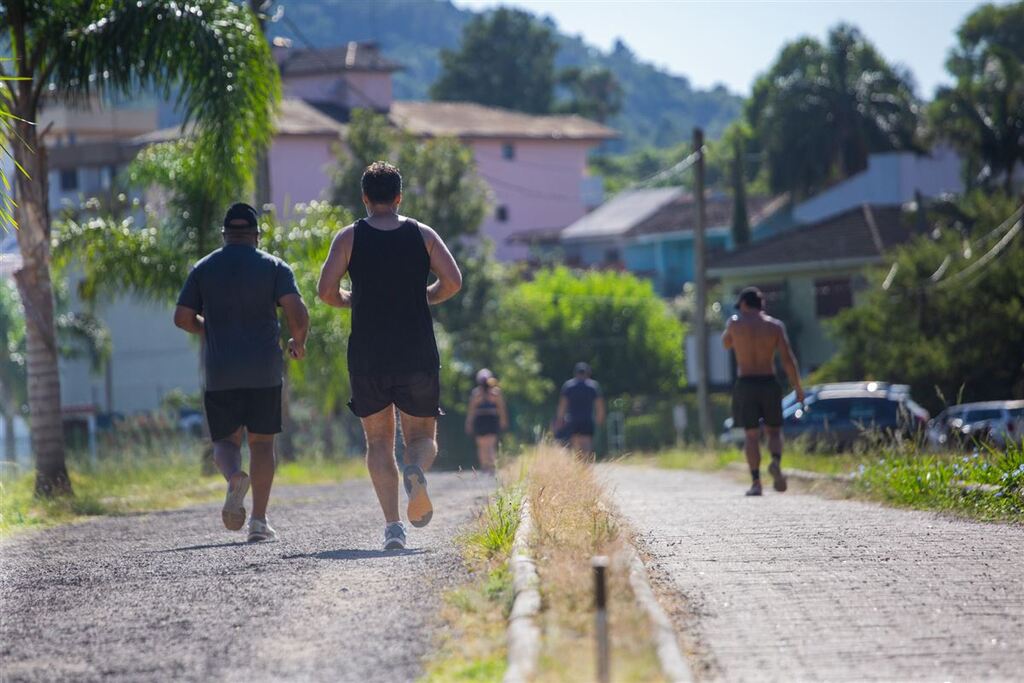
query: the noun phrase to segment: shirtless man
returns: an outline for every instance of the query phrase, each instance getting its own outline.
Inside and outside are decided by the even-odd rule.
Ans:
[[[367,167],[361,179],[362,197],[368,215],[342,230],[335,238],[318,280],[318,297],[330,306],[352,309],[352,324],[347,353],[351,387],[350,409],[362,421],[367,443],[367,467],[386,521],[384,550],[405,549],[407,532],[399,517],[399,481],[394,450],[397,408],[405,448],[403,479],[408,498],[407,517],[414,527],[426,526],[434,513],[424,477],[437,455],[436,422],[440,412],[439,358],[429,306],[448,300],[461,289],[461,273],[446,244],[432,228],[398,213],[402,198],[402,179],[398,168],[379,160]],[[342,277],[349,275],[352,290],[342,289]],[[438,279],[429,283],[431,272]]]
[[[745,452],[752,478],[752,485],[745,495],[762,496],[760,473],[760,424],[762,420],[768,433],[771,462],[769,468],[775,490],[781,492],[786,491],[787,483],[781,469],[782,445],[782,391],[774,372],[774,355],[778,352],[791,385],[795,388],[797,400],[803,403],[804,397],[796,360],[789,343],[784,324],[763,312],[763,295],[756,287],[747,287],[740,294],[736,306],[740,313],[731,317],[722,338],[725,348],[734,350],[737,363],[738,377],[733,394],[733,415],[735,423],[745,429]]]

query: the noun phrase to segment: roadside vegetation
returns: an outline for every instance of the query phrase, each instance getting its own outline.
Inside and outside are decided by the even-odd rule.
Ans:
[[[427,681],[499,681],[506,667],[506,629],[513,598],[509,561],[524,494],[529,497],[533,524],[530,552],[537,565],[543,607],[538,619],[542,641],[536,681],[587,681],[596,680],[595,659],[592,557],[603,554],[611,559],[608,583],[612,676],[615,681],[662,681],[646,614],[637,605],[628,579],[628,564],[622,551],[628,541],[626,532],[607,503],[602,486],[592,467],[573,458],[563,449],[542,445],[503,469],[501,477],[504,482],[471,531],[459,540],[472,577],[469,583],[447,593],[443,618],[446,626],[437,655],[428,665]]]
[[[971,450],[934,453],[924,451],[913,443],[890,444],[865,451],[837,454],[809,452],[798,443],[787,446],[783,461],[784,468],[803,470],[828,475],[852,475],[837,491],[833,485],[828,488],[841,494],[903,507],[947,512],[985,521],[1007,521],[1024,523],[1024,446],[1012,445],[1003,450],[982,446]],[[689,448],[669,450],[652,456],[640,456],[635,459],[640,462],[652,462],[659,467],[712,471],[725,469],[735,463],[741,465],[736,469],[745,471],[744,455],[739,449]]]
[[[17,472],[6,466],[0,471],[0,538],[28,530],[81,520],[90,517],[176,508],[221,499],[225,485],[219,474],[208,475],[201,472],[201,443],[187,445],[155,444],[143,447],[120,448],[105,454],[94,462],[85,455],[73,454],[70,458],[72,483],[76,493],[75,497],[41,498],[34,494],[34,470]],[[329,483],[366,476],[365,467],[361,458],[324,459],[313,452],[293,461],[279,462],[274,485]]]

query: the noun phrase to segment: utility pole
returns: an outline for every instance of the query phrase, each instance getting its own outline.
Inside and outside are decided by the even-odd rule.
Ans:
[[[270,173],[268,152],[266,148],[259,152],[257,159],[257,164],[255,176],[255,202],[259,211],[263,211],[263,206],[271,202]],[[249,0],[249,7],[256,17],[259,24],[262,36],[266,39],[267,13],[273,5],[273,0]]]
[[[706,220],[704,181],[705,177],[704,138],[702,129],[698,127],[693,130],[693,142],[694,150],[697,155],[694,190],[696,213],[696,224],[694,234],[694,253],[696,301],[694,316],[694,332],[696,339],[697,396],[699,424],[702,441],[707,444],[713,436],[710,417],[708,365],[708,339],[705,315],[707,306],[706,260],[706,247],[705,242]]]

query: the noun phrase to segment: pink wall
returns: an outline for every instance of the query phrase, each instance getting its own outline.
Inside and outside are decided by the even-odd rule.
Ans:
[[[334,101],[352,108],[368,108],[378,110],[388,110],[392,102],[392,84],[390,74],[386,72],[346,72],[342,75],[336,74],[293,76],[285,77],[283,81],[283,92],[286,97],[292,97],[312,101]]]
[[[336,163],[334,150],[339,141],[336,136],[322,135],[287,135],[274,137],[269,154],[272,199],[279,217],[290,216],[294,204],[324,198],[331,182],[330,170]]]
[[[393,99],[391,74],[386,72],[345,72],[345,78],[350,86],[347,90],[347,105],[354,108],[368,108],[383,111],[390,109]]]
[[[479,175],[492,189],[493,207],[481,228],[482,234],[494,241],[498,258],[502,260],[513,260],[527,257],[527,247],[507,244],[507,238],[516,233],[531,230],[566,227],[585,213],[581,192],[581,181],[585,174],[587,152],[594,144],[586,141],[508,140],[515,148],[515,158],[510,160],[502,158],[503,140],[468,140],[474,151]],[[496,207],[507,206],[508,220],[504,222],[496,220]]]

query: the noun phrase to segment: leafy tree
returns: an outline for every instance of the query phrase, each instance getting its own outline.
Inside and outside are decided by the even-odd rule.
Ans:
[[[984,5],[969,15],[958,31],[958,44],[947,61],[947,69],[956,80],[953,86],[939,88],[929,111],[931,119],[939,134],[951,140],[968,161],[969,183],[979,174],[987,185],[1001,176],[1004,192],[1013,192],[1016,165],[1024,162],[1024,3],[1019,2],[1002,6]]]
[[[962,392],[964,400],[1004,399],[1024,396],[1024,235],[1019,222],[1002,223],[1020,205],[1013,197],[973,192],[951,210],[932,214],[938,225],[932,234],[921,236],[893,253],[890,265],[872,274],[872,287],[858,305],[841,313],[833,322],[832,335],[838,345],[838,353],[815,375],[822,380],[874,379],[910,383],[916,399],[934,411]],[[880,285],[893,272],[888,290]]]
[[[491,13],[475,16],[464,28],[459,51],[442,50],[440,54],[442,69],[440,77],[430,88],[431,98],[442,101],[466,101],[532,113],[547,113],[551,110],[555,77],[554,62],[557,47],[552,30],[525,11],[500,8]]]
[[[452,138],[436,138],[419,140],[390,126],[384,116],[365,110],[356,110],[351,121],[345,147],[341,150],[331,192],[332,201],[355,215],[366,213],[361,198],[360,180],[365,167],[376,160],[390,160],[401,169],[404,184],[402,211],[436,229],[446,240],[455,253],[461,257],[463,238],[476,234],[487,212],[488,202],[487,188],[477,176],[472,151]]]
[[[619,113],[623,104],[623,90],[613,73],[606,68],[591,67],[584,69],[577,67],[570,67],[563,70],[558,77],[558,84],[568,91],[570,100],[556,104],[555,111],[577,114],[589,119],[604,123]]]
[[[36,491],[42,495],[71,492],[64,459],[53,291],[50,269],[50,226],[47,208],[48,175],[44,155],[32,153],[40,148],[40,135],[34,125],[43,97],[72,99],[132,92],[141,87],[152,87],[168,95],[170,87],[177,87],[178,102],[187,120],[197,124],[196,145],[204,151],[204,158],[224,161],[224,173],[249,182],[254,158],[271,137],[272,109],[280,91],[277,73],[268,46],[249,11],[228,0],[199,0],[186,4],[168,0],[6,0],[0,4],[0,22],[9,41],[5,47],[12,60],[13,75],[21,80],[3,82],[2,95],[15,119],[15,133],[24,144],[14,146],[15,161],[27,172],[17,177],[19,245],[24,265],[15,276],[26,313],[26,349],[33,448],[36,460]]]
[[[606,271],[593,271],[577,274],[563,267],[538,272],[532,281],[519,284],[503,298],[498,319],[502,329],[502,339],[534,345],[540,364],[540,375],[556,388],[569,377],[576,362],[584,360],[593,366],[595,375],[609,395],[672,394],[684,385],[683,341],[684,327],[655,292],[651,283],[629,274]]]
[[[9,461],[15,460],[15,446],[13,431],[15,417],[26,416],[27,386],[26,358],[25,315],[15,287],[8,280],[0,280],[0,349],[5,350],[0,356],[0,416],[3,420],[5,437],[4,458]],[[95,317],[87,313],[67,313],[67,296],[58,289],[56,327],[59,353],[62,358],[88,357],[92,371],[99,371],[109,359],[111,348],[109,333]]]
[[[800,196],[810,195],[835,180],[848,177],[866,168],[869,153],[918,148],[915,139],[918,122],[918,105],[913,94],[911,76],[888,63],[855,27],[840,25],[830,31],[825,45],[812,38],[803,38],[785,45],[771,68],[755,82],[752,94],[745,106],[745,115],[765,153],[772,191],[791,191]]]

